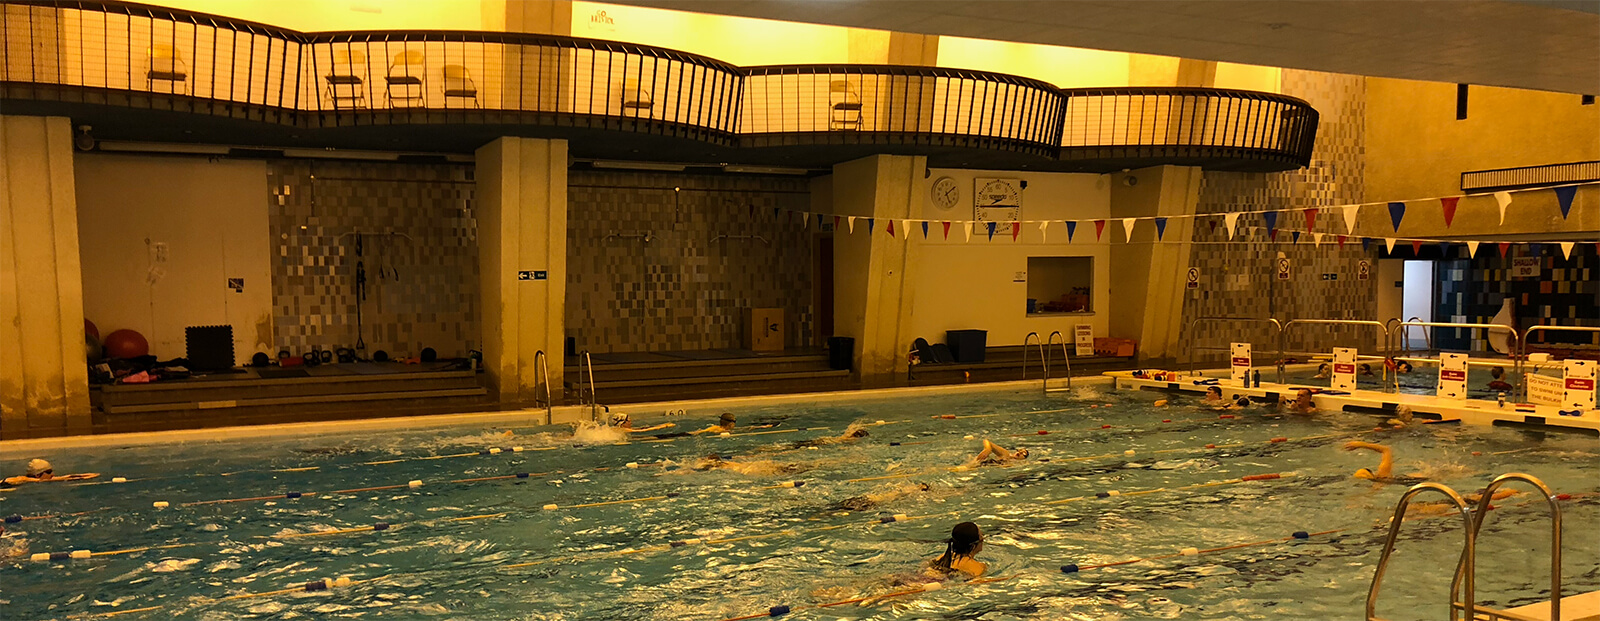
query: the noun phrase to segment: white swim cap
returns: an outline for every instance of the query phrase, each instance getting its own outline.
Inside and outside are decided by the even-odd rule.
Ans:
[[[47,461],[42,459],[33,459],[28,464],[26,474],[31,477],[37,476],[47,471],[53,471],[51,464]]]
[[[618,412],[611,415],[610,422],[611,426],[621,426],[628,423],[630,420],[630,416],[626,413],[622,412]]]

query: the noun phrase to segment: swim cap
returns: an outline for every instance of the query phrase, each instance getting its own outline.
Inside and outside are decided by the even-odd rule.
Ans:
[[[1366,468],[1360,468],[1352,475],[1357,478],[1368,479],[1376,479],[1376,475],[1370,470]]]
[[[953,527],[950,542],[957,545],[971,545],[981,540],[982,535],[978,526],[974,522],[961,522]]]
[[[613,413],[610,419],[610,424],[613,426],[622,426],[626,424],[630,421],[630,415],[623,412]]]
[[[33,459],[28,463],[26,472],[27,476],[34,477],[53,469],[50,463],[42,459]]]
[[[724,422],[735,422],[736,418],[733,413],[725,412],[720,415],[719,421]]]

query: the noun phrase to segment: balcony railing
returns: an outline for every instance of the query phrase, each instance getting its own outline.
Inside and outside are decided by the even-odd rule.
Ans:
[[[928,67],[837,65],[739,67],[693,54],[617,42],[512,33],[428,31],[303,33],[239,20],[122,2],[77,0],[10,0],[0,3],[4,58],[0,63],[0,98],[170,110],[269,122],[307,129],[396,124],[478,124],[568,127],[645,133],[699,140],[726,147],[779,147],[795,145],[878,144],[1005,151],[1088,167],[1185,163],[1220,168],[1280,171],[1308,164],[1318,116],[1304,101],[1270,93],[1188,88],[1058,89],[1044,82],[1003,74]]]

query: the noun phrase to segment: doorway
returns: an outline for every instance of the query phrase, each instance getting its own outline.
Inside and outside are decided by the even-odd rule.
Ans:
[[[1406,260],[1403,267],[1402,286],[1402,309],[1401,316],[1404,321],[1415,321],[1430,322],[1435,321],[1435,283],[1436,267],[1434,261],[1424,260]],[[1406,345],[1412,349],[1432,349],[1431,330],[1420,328],[1407,330],[1406,336]]]

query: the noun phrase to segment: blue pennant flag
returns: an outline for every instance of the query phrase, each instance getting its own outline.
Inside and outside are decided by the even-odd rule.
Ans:
[[[1163,217],[1158,217],[1154,219],[1158,234],[1158,241],[1161,241],[1164,234],[1164,230],[1167,223],[1167,218]]]
[[[1563,219],[1567,219],[1577,188],[1576,186],[1554,187],[1554,191],[1557,197]]]
[[[824,214],[817,214],[818,226],[818,230],[822,230],[824,223]]]
[[[1539,256],[1543,250],[1544,244],[1540,243],[1528,243],[1527,248],[1530,256]]]
[[[1278,213],[1274,211],[1269,211],[1262,214],[1265,220],[1269,231],[1274,230],[1276,227]]]
[[[1302,232],[1296,231],[1291,231],[1291,243],[1298,243],[1298,240]]]
[[[874,226],[874,218],[867,218],[867,222],[869,234],[872,233]]]
[[[987,222],[987,228],[988,238],[990,242],[995,234],[996,226],[996,222]]]
[[[780,208],[778,207],[774,207],[773,209],[773,213],[775,220],[780,214]]]
[[[1442,258],[1449,258],[1449,253],[1451,245],[1449,242],[1440,241],[1438,245]]]
[[[1069,243],[1071,243],[1074,235],[1077,224],[1076,221],[1067,220],[1069,221],[1064,221],[1068,235]]]
[[[1363,251],[1367,251],[1370,250],[1370,244],[1372,243],[1372,239],[1368,237],[1362,237],[1361,240]]]
[[[1391,218],[1394,231],[1397,232],[1405,214],[1406,208],[1404,202],[1389,202],[1388,207]]]
[[[929,234],[929,222],[923,221],[921,224],[922,231],[924,234],[924,238],[927,239]]]

